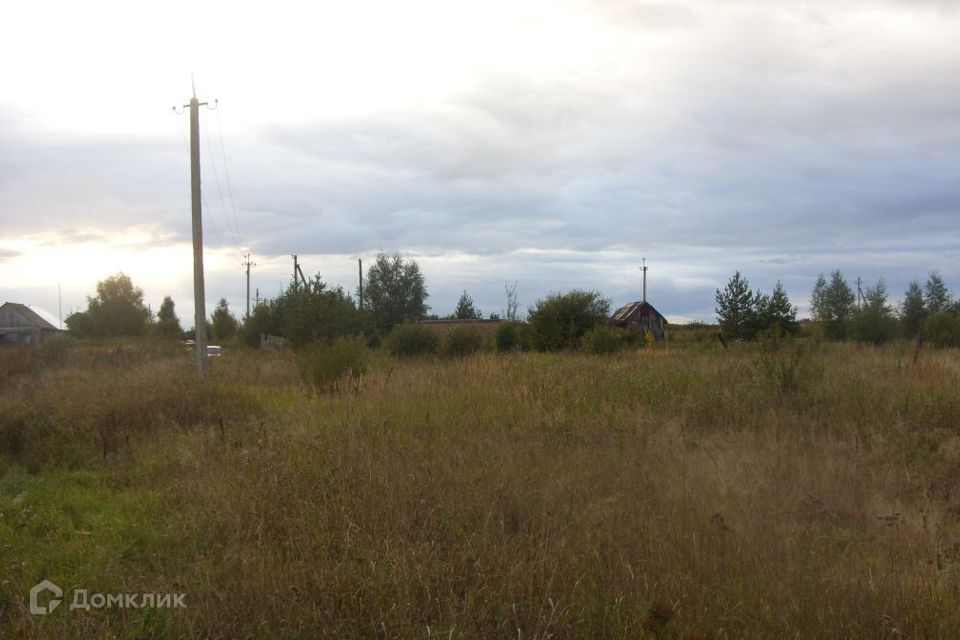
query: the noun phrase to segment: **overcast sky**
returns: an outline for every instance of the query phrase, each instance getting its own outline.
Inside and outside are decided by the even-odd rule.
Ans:
[[[425,273],[433,312],[448,314],[465,288],[485,314],[505,307],[504,284],[516,282],[523,307],[552,291],[599,289],[618,305],[640,298],[640,258],[648,261],[648,299],[672,320],[713,320],[713,292],[737,269],[766,291],[780,279],[803,315],[816,274],[839,268],[851,280],[884,278],[896,299],[911,281],[937,269],[956,293],[960,279],[960,2],[927,0],[812,0],[455,2],[398,2],[224,3],[38,2],[6,5],[0,30],[0,299],[27,303],[56,322],[58,282],[65,312],[84,307],[98,280],[122,270],[131,275],[155,310],[164,295],[173,295],[184,326],[192,326],[188,118],[170,110],[189,100],[191,71],[201,100],[220,99],[218,110],[201,112],[208,311],[223,296],[240,315],[244,306],[243,253],[253,255],[252,286],[272,297],[288,282],[294,252],[307,272],[354,290],[358,257],[369,263],[380,249],[417,259]]]

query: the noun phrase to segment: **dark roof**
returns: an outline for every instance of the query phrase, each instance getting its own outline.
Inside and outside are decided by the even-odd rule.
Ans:
[[[632,316],[637,313],[642,309],[646,307],[654,314],[662,318],[665,323],[667,322],[666,318],[649,303],[642,301],[637,301],[626,304],[613,313],[612,320],[615,322],[626,322]]]
[[[15,311],[37,327],[46,330],[51,330],[58,331],[58,329],[26,305],[18,303],[6,302],[0,308],[6,307]]]

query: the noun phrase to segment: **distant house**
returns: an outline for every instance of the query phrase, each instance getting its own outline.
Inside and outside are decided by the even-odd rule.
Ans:
[[[619,309],[612,315],[612,321],[615,325],[634,329],[642,335],[650,331],[656,340],[663,340],[667,323],[666,318],[649,303],[645,301],[630,302]]]
[[[27,306],[23,304],[8,302],[0,306],[0,344],[7,345],[37,345],[49,337],[63,333]]]

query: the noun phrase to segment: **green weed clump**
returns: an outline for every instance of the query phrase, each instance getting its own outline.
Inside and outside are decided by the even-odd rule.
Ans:
[[[418,323],[409,322],[397,326],[387,336],[385,343],[386,348],[390,354],[396,357],[405,358],[429,355],[437,353],[440,345],[438,337],[431,331]]]
[[[811,355],[811,347],[804,343],[772,338],[762,345],[762,351],[756,362],[756,369],[761,380],[780,395],[796,392],[811,385],[817,372],[817,368],[814,364]]]
[[[329,389],[339,380],[346,377],[357,379],[366,373],[370,365],[372,354],[364,339],[359,337],[341,337],[329,344],[321,342],[315,343],[300,351],[297,355],[298,363],[302,378],[305,383],[319,389]]]

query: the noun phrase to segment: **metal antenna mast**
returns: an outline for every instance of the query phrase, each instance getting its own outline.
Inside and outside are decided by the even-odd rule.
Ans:
[[[646,273],[648,268],[645,263],[645,257],[642,260],[642,265],[640,268],[643,274],[643,280],[642,301],[646,303],[647,275]]]

